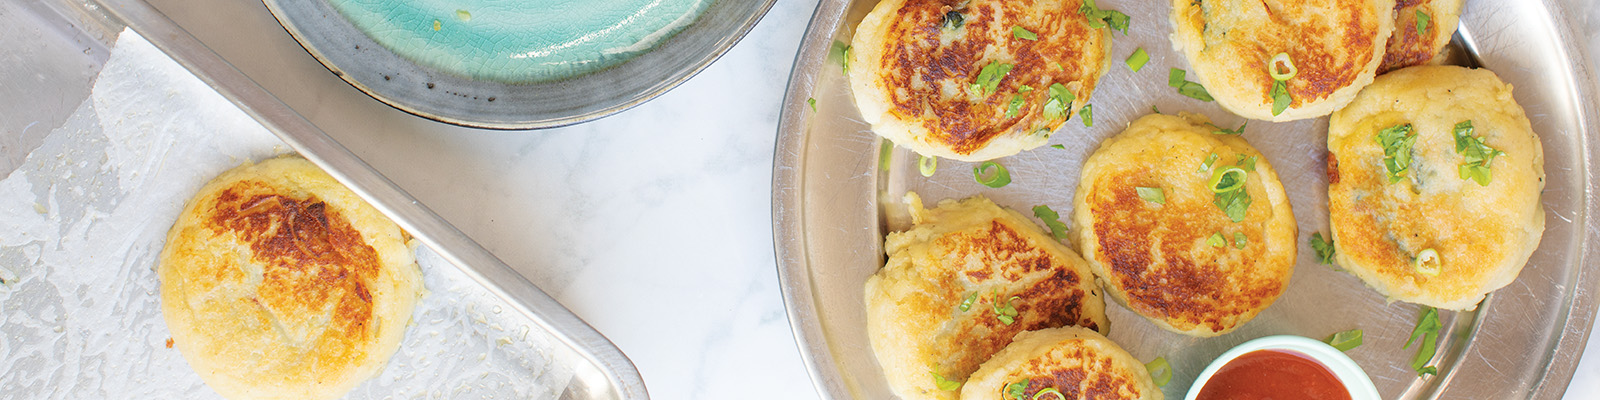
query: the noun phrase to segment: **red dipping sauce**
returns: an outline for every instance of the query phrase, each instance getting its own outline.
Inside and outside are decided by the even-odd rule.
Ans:
[[[1232,360],[1219,369],[1207,382],[1196,400],[1351,400],[1349,392],[1335,375],[1326,367],[1316,360],[1292,351],[1267,349],[1249,352]]]

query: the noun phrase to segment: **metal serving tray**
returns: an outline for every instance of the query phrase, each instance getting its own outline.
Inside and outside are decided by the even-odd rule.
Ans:
[[[7,51],[0,56],[5,82],[0,85],[0,172],[13,172],[27,154],[46,145],[44,134],[68,119],[74,108],[89,95],[89,86],[106,62],[123,29],[129,27],[281,139],[283,146],[313,161],[395,221],[422,246],[417,253],[432,291],[423,301],[408,337],[433,334],[433,343],[461,343],[479,354],[409,354],[418,351],[404,348],[389,365],[406,359],[405,370],[452,368],[474,372],[470,379],[447,383],[417,381],[431,374],[384,376],[384,382],[358,387],[351,397],[380,397],[394,395],[386,389],[425,388],[412,394],[421,397],[533,397],[539,392],[560,399],[648,399],[645,387],[635,367],[620,350],[582,320],[270,94],[142,0],[15,0],[0,4],[0,43]],[[189,383],[162,381],[165,371],[122,370],[116,365],[155,366],[145,358],[100,357],[81,360],[51,360],[86,350],[66,348],[34,348],[84,343],[61,335],[57,327],[57,342],[32,343],[14,333],[0,343],[0,354],[13,362],[0,368],[0,385],[10,395],[45,398],[124,396],[159,393],[189,398],[206,393],[171,386]],[[160,315],[154,303],[143,303],[146,308],[116,308],[118,322]],[[39,330],[28,314],[6,308],[0,327],[22,320],[21,330]],[[125,353],[150,356],[160,345],[143,346],[137,333],[123,340],[134,348]],[[520,346],[524,357],[506,368],[506,359],[485,358]],[[128,382],[147,389],[111,392],[111,381]],[[20,266],[0,265],[0,284],[10,277],[9,290],[22,286],[4,272]],[[119,337],[128,333],[83,331],[70,336]],[[523,385],[537,381],[557,384],[528,393]],[[76,312],[70,308],[44,311],[50,316]],[[565,365],[527,365],[556,359]],[[59,383],[61,371],[78,378]],[[17,360],[18,350],[38,353]],[[552,370],[559,370],[560,380],[546,376]],[[130,261],[128,268],[152,268]],[[474,335],[489,339],[469,344]],[[422,333],[418,327],[438,327]],[[461,370],[431,375],[461,374]]]
[[[1432,361],[1440,374],[1421,379],[1407,366],[1411,351],[1401,349],[1420,313],[1416,305],[1389,302],[1350,275],[1316,263],[1311,250],[1303,244],[1290,288],[1269,309],[1234,333],[1205,340],[1165,332],[1115,303],[1107,305],[1112,339],[1144,361],[1164,356],[1174,368],[1174,379],[1163,388],[1168,398],[1181,398],[1203,366],[1228,348],[1253,338],[1276,334],[1294,334],[1318,338],[1355,327],[1365,330],[1365,344],[1347,353],[1367,370],[1384,398],[1561,398],[1572,375],[1595,316],[1600,226],[1586,217],[1596,214],[1595,152],[1600,146],[1593,130],[1597,115],[1593,70],[1584,63],[1580,1],[1505,1],[1467,0],[1455,44],[1458,62],[1482,65],[1512,84],[1543,143],[1547,184],[1543,196],[1547,227],[1540,246],[1516,281],[1492,294],[1475,312],[1443,312],[1440,350]],[[864,331],[863,281],[883,265],[883,234],[909,226],[900,197],[915,190],[928,202],[981,194],[1019,211],[1043,203],[1068,216],[1082,161],[1104,140],[1156,106],[1163,112],[1189,111],[1206,114],[1220,126],[1239,126],[1244,120],[1214,105],[1182,97],[1165,84],[1168,67],[1188,68],[1182,57],[1171,49],[1166,2],[1101,0],[1098,5],[1132,15],[1131,34],[1113,33],[1113,65],[1093,96],[1094,127],[1085,127],[1075,118],[1050,139],[1066,149],[1041,148],[997,160],[1011,171],[1012,184],[993,190],[973,181],[970,164],[941,159],[938,172],[929,179],[919,175],[914,153],[894,148],[886,169],[880,169],[880,141],[860,119],[839,64],[828,59],[831,46],[849,42],[853,28],[877,1],[823,0],[807,31],[786,95],[775,158],[773,198],[775,236],[781,283],[793,330],[817,388],[826,398],[892,398]],[[1328,232],[1325,166],[1327,119],[1286,123],[1251,122],[1243,136],[1263,152],[1277,169],[1293,204],[1302,244],[1313,232]],[[1150,54],[1150,63],[1137,73],[1119,61],[1141,46]]]

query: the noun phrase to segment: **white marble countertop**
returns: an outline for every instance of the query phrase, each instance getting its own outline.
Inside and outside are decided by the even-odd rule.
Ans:
[[[802,33],[817,2],[813,0],[781,0],[747,38],[709,69],[658,99],[612,117],[571,127],[533,132],[502,132],[465,129],[413,117],[372,100],[329,74],[283,31],[258,0],[220,0],[197,8],[188,0],[150,0],[156,6],[227,59],[273,59],[271,63],[240,63],[236,66],[604,333],[636,363],[654,399],[783,398],[817,398],[795,345],[778,287],[771,227],[771,170],[780,101]],[[1600,393],[1600,361],[1593,355],[1581,362],[1566,399],[1589,399]],[[1588,354],[1600,354],[1592,335]]]

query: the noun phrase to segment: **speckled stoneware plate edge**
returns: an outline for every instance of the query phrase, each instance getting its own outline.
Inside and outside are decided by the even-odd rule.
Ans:
[[[1532,106],[1519,94],[1545,144],[1547,174],[1563,180],[1546,186],[1547,230],[1540,249],[1521,279],[1493,295],[1478,311],[1449,316],[1439,358],[1443,376],[1414,380],[1397,368],[1367,368],[1390,398],[1507,398],[1558,399],[1563,395],[1586,343],[1597,305],[1594,290],[1600,266],[1600,225],[1586,217],[1600,211],[1590,194],[1600,190],[1592,174],[1600,169],[1593,157],[1600,144],[1591,127],[1599,113],[1592,99],[1597,92],[1593,65],[1587,65],[1581,33],[1596,29],[1600,21],[1583,21],[1581,1],[1501,2],[1469,0],[1459,40],[1478,51],[1502,52],[1485,56],[1482,64],[1518,84],[1519,92],[1538,91],[1549,101]],[[783,106],[775,152],[773,198],[774,238],[781,287],[798,347],[819,392],[829,399],[889,397],[860,327],[839,327],[837,313],[860,313],[860,281],[882,264],[881,238],[890,225],[879,200],[906,189],[905,176],[916,167],[900,156],[888,172],[878,170],[878,141],[858,119],[837,65],[827,60],[835,40],[848,41],[851,30],[874,1],[824,0],[818,5],[796,59]],[[1259,321],[1251,324],[1263,327],[1205,342],[1194,340],[1166,344],[1173,348],[1200,348],[1186,379],[1192,380],[1206,361],[1234,345],[1292,324]],[[1416,315],[1396,312],[1383,322],[1405,328],[1368,329],[1368,351],[1410,354],[1398,346]],[[1326,205],[1295,203],[1297,214],[1322,214],[1321,224],[1300,223],[1300,238],[1326,228]],[[1236,125],[1243,120],[1213,108],[1199,107],[1214,119]],[[1107,115],[1102,122],[1102,104],[1096,100],[1096,123],[1124,123],[1128,116]],[[968,186],[942,194],[1008,196]],[[1140,45],[1153,53],[1171,53],[1166,41],[1147,40]],[[1114,340],[1120,330],[1135,330],[1137,322],[1116,319],[1112,304]],[[1188,382],[1177,380],[1167,387],[1168,398],[1181,398]],[[1103,8],[1127,9],[1133,2],[1102,3]],[[1533,280],[1547,291],[1534,293],[1523,280]],[[1129,346],[1136,356],[1151,358],[1154,353]],[[1296,278],[1308,275],[1303,253]],[[1119,44],[1114,54],[1119,58],[1132,49]],[[1312,123],[1325,133],[1325,118]],[[1264,141],[1255,133],[1245,135],[1253,142]],[[1184,68],[1181,58],[1166,64]],[[1121,105],[1106,104],[1110,115]],[[807,99],[817,99],[817,110],[810,107]],[[1162,37],[1169,29],[1161,17]],[[1152,62],[1159,73],[1165,65]],[[897,156],[911,153],[898,148]]]

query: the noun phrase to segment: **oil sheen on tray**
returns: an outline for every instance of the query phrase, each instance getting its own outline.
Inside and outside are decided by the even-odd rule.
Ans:
[[[407,1],[368,0],[329,0],[354,26],[391,51],[422,66],[473,79],[517,83],[565,79],[611,67],[649,50],[689,24],[710,4],[711,0],[531,0],[510,2],[493,0],[429,0]]]

